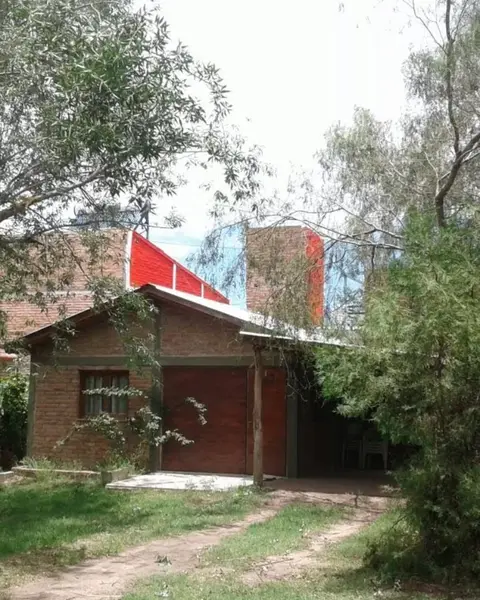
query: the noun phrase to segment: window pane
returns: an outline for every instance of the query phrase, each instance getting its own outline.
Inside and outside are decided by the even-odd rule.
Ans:
[[[125,414],[127,411],[127,395],[113,395],[111,398],[111,412],[114,414]],[[118,389],[124,388],[128,387],[128,376],[124,375],[112,375],[112,387]]]
[[[85,415],[96,415],[102,413],[102,396],[99,394],[90,395],[92,394],[85,394]],[[88,390],[98,389],[103,387],[103,380],[101,376],[96,376],[90,375],[85,378],[85,389]]]
[[[107,393],[100,394],[85,394],[84,405],[86,415],[97,415],[103,412],[108,412],[114,414],[126,414],[128,406],[128,396],[119,394],[111,395]],[[106,388],[112,388],[117,389],[128,388],[129,382],[128,374],[100,373],[91,373],[84,376],[84,390],[96,390]]]
[[[124,394],[120,396],[116,396],[112,397],[112,411],[110,411],[114,414],[125,414],[127,411],[127,398]]]

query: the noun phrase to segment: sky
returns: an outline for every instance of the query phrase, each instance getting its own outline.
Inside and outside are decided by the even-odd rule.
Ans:
[[[401,67],[411,47],[422,43],[425,35],[415,23],[409,27],[407,12],[397,0],[282,0],[162,0],[159,4],[171,29],[172,37],[186,44],[197,59],[214,62],[220,69],[228,89],[233,110],[230,121],[236,124],[249,141],[262,146],[265,160],[275,168],[277,174],[274,185],[281,189],[293,167],[310,167],[314,154],[322,145],[325,132],[337,122],[350,123],[355,105],[370,108],[379,119],[395,119],[400,115],[405,98]],[[161,202],[164,211],[173,205],[185,219],[185,225],[174,231],[152,228],[150,238],[167,252],[181,261],[199,245],[209,226],[205,195],[195,180],[172,201]],[[160,215],[154,223],[161,224]]]

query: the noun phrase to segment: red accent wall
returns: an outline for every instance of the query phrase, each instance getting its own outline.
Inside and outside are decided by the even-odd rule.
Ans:
[[[207,299],[216,301],[221,302],[226,302],[225,297],[220,293],[210,286],[205,284],[204,289],[204,297]]]
[[[324,313],[324,281],[325,277],[324,242],[320,236],[307,228],[306,234],[307,246],[306,250],[307,256],[312,262],[312,267],[309,272],[308,281],[308,298],[311,309],[312,322],[317,325],[320,324]]]
[[[197,296],[201,296],[201,291],[202,281],[196,277],[190,272],[186,269],[180,266],[177,266],[176,283],[176,288],[180,291],[186,292]]]
[[[219,292],[215,290],[200,278],[169,256],[159,248],[136,232],[133,232],[130,259],[130,286],[135,287],[150,283],[174,289],[174,265],[176,265],[176,280],[175,289],[195,295],[201,296],[202,282],[204,289],[204,297],[209,299],[228,304],[229,300]]]

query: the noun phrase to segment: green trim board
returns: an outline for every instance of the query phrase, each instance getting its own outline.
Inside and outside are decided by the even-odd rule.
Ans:
[[[159,362],[162,367],[177,366],[216,367],[228,366],[249,367],[253,365],[253,355],[251,356],[159,356]],[[129,356],[72,356],[68,355],[55,358],[38,358],[37,363],[42,365],[81,367],[123,367],[128,366]],[[273,367],[282,365],[282,357],[278,354],[265,355],[264,362],[265,366]]]

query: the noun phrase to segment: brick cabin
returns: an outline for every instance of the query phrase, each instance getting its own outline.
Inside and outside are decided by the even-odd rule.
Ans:
[[[159,309],[152,332],[158,361],[161,366],[161,390],[153,384],[152,373],[144,368],[140,373],[130,370],[122,342],[105,315],[86,308],[71,317],[76,329],[67,353],[52,357],[54,326],[47,325],[27,334],[24,338],[31,351],[31,378],[29,412],[28,454],[35,457],[51,456],[79,460],[86,466],[91,466],[103,458],[107,449],[106,442],[93,433],[79,433],[60,449],[53,448],[70,430],[74,421],[104,409],[123,419],[145,404],[146,398],[131,398],[114,406],[111,397],[91,399],[81,393],[83,389],[105,387],[120,381],[143,391],[152,404],[161,403],[165,410],[165,429],[178,429],[195,443],[187,447],[170,440],[157,455],[157,468],[164,470],[223,473],[252,473],[253,342],[265,336],[265,321],[250,311],[231,306],[225,297],[137,234],[128,234],[125,241],[123,265],[125,288],[148,297]],[[264,352],[265,370],[263,385],[264,473],[295,477],[298,473],[298,434],[299,400],[292,382],[292,371],[285,362],[283,354],[271,349]],[[319,272],[308,277],[309,301],[313,311],[312,318],[317,321],[323,310],[323,259],[318,253],[322,246],[301,228],[282,228],[299,240],[296,249],[312,259]],[[207,425],[200,425],[194,408],[184,402],[190,396],[207,406]],[[250,272],[248,285],[256,291],[266,289],[267,283]],[[261,308],[258,294],[247,302]],[[247,252],[255,251],[255,245],[249,244]]]

